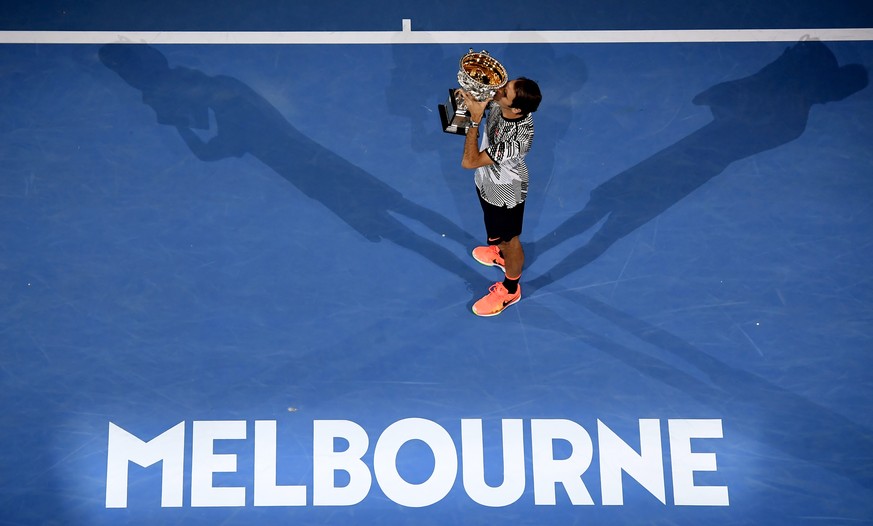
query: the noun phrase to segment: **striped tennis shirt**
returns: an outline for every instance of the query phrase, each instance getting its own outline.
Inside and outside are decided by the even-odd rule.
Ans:
[[[528,185],[528,171],[524,158],[531,147],[534,134],[533,118],[531,114],[515,119],[505,119],[497,102],[491,101],[488,106],[488,114],[485,124],[485,131],[479,151],[485,151],[495,163],[480,167],[475,171],[475,183],[483,199],[490,204],[512,208],[526,200]]]

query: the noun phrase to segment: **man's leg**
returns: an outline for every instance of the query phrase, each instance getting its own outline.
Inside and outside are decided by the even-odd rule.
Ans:
[[[480,316],[493,316],[499,314],[508,306],[520,301],[521,291],[518,284],[524,262],[524,254],[519,237],[523,217],[524,207],[523,203],[512,209],[490,205],[480,195],[489,242],[488,246],[474,248],[473,257],[482,264],[501,267],[505,273],[505,279],[489,287],[489,293],[473,305],[473,312]],[[513,235],[509,241],[501,241],[493,246],[493,242]]]
[[[503,255],[505,264],[505,273],[508,278],[513,279],[518,279],[521,275],[524,262],[524,252],[519,237],[517,236],[506,242],[502,242],[498,245]]]

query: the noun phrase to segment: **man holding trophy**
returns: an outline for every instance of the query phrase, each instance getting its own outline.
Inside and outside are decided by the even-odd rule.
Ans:
[[[469,115],[467,121],[456,128],[466,130],[462,162],[462,168],[475,170],[474,177],[483,214],[488,244],[474,248],[472,255],[480,263],[501,268],[504,272],[504,280],[491,286],[488,293],[472,306],[473,313],[480,316],[494,316],[521,299],[520,279],[524,260],[524,253],[519,237],[522,231],[524,207],[528,186],[528,171],[524,159],[531,147],[534,134],[534,127],[531,113],[537,110],[542,97],[538,86],[533,80],[522,78],[503,82],[490,97],[477,97],[468,89],[461,89],[457,92],[461,97]],[[478,138],[480,128],[485,129],[480,146]],[[447,132],[460,133],[446,128]]]

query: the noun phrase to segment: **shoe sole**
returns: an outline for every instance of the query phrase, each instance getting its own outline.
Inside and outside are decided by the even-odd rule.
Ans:
[[[472,307],[472,312],[476,315],[482,317],[491,317],[496,316],[503,312],[506,308],[517,303],[521,298],[521,294],[519,296],[506,305],[500,310],[494,313],[486,314],[480,314]]]
[[[476,257],[476,255],[471,253],[473,256],[474,260],[475,260],[479,263],[485,266],[491,266],[496,267],[500,269],[504,272],[505,272],[505,267],[493,261],[490,262],[481,260],[480,259]]]

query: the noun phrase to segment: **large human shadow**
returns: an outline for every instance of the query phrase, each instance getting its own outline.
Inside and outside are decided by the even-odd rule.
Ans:
[[[858,63],[840,67],[833,53],[820,41],[804,40],[786,49],[780,57],[749,77],[718,84],[695,96],[693,104],[710,106],[714,119],[705,126],[601,184],[593,190],[585,207],[549,233],[526,247],[528,266],[545,252],[603,222],[588,243],[576,249],[546,272],[527,282],[529,294],[563,278],[593,261],[616,242],[679,202],[696,189],[724,171],[731,163],[783,145],[799,137],[805,130],[810,109],[812,105],[841,100],[867,86],[867,70]]]
[[[154,109],[158,123],[174,127],[197,158],[209,162],[250,154],[264,163],[306,195],[326,207],[362,236],[373,242],[385,239],[412,251],[464,280],[469,286],[485,280],[449,250],[417,234],[394,215],[400,215],[418,222],[433,231],[468,247],[477,243],[471,235],[443,216],[404,197],[399,191],[306,136],[285,119],[275,107],[243,82],[226,75],[209,76],[198,70],[182,67],[170,67],[165,56],[153,47],[145,44],[107,44],[99,49],[100,61],[129,84],[142,92],[143,102]],[[195,130],[209,130],[210,112],[214,115],[215,127],[214,135],[205,140]]]

